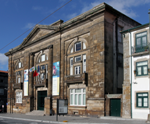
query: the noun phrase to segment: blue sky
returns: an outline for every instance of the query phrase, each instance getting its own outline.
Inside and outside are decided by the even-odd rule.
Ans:
[[[20,35],[30,28],[36,24],[51,13],[64,4],[70,0],[0,0],[0,29],[1,27],[0,34],[0,49]],[[87,11],[97,5],[103,2],[105,2],[113,7],[118,10],[142,24],[148,23],[149,22],[148,9],[150,9],[150,0],[73,0],[63,8],[45,20],[41,23],[40,24],[48,25],[60,19],[66,21],[82,13]],[[13,48],[17,46],[22,43],[24,38],[29,34],[31,30],[25,34],[8,46],[2,50],[0,52],[0,70],[8,70],[8,58],[3,54],[9,51],[9,49]]]

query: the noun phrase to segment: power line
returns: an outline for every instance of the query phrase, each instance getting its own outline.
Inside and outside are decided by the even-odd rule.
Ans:
[[[16,38],[10,42],[2,48],[1,47],[0,51],[6,47],[19,38],[30,30],[38,24],[40,23],[52,15],[65,6],[73,0],[71,0],[69,1],[57,9],[46,17],[33,26],[20,35]]]

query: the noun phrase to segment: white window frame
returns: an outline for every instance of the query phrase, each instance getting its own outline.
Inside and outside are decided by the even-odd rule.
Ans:
[[[18,68],[21,68],[22,63],[20,61],[18,64]]]
[[[83,49],[86,49],[86,45],[84,41],[83,44]]]
[[[44,62],[45,60],[45,54],[41,55],[41,62]]]
[[[75,62],[79,62],[77,60],[77,58],[80,58],[80,62],[81,60],[81,55],[75,57]]]
[[[73,53],[73,45],[70,51],[70,53]]]
[[[19,82],[20,84],[21,79],[19,76],[17,79],[18,84]]]
[[[87,72],[86,71],[86,55],[84,53],[83,58],[83,73]]]
[[[84,88],[80,88],[81,92],[77,92],[75,91],[80,89],[70,89],[70,105],[76,106],[86,106],[86,89]],[[81,95],[81,104],[79,105],[79,95]],[[77,96],[77,101],[75,100],[75,96]],[[71,97],[72,99],[73,100],[71,103]],[[84,102],[84,98],[85,96],[85,100]],[[77,104],[75,104],[76,101]],[[85,105],[84,103],[85,101]],[[74,98],[72,98],[72,97],[73,97]]]
[[[70,75],[73,75],[73,58],[70,58]]]
[[[74,67],[75,71],[74,69],[75,73],[75,75],[77,75],[81,73],[81,67],[80,66],[76,66]],[[77,68],[77,73],[76,71]]]
[[[80,49],[81,50],[76,50],[76,46],[78,43],[79,45],[80,43],[81,47],[83,46],[81,45],[81,41],[76,43],[75,44],[75,52],[82,50],[82,48]]]
[[[16,92],[16,103],[22,103],[22,93],[23,92],[20,91]]]

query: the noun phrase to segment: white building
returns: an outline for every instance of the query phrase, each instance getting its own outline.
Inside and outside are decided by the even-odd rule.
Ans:
[[[127,91],[127,94],[130,94],[130,100],[127,102],[130,102],[131,112],[131,118],[140,119],[147,119],[147,117],[150,111],[149,112],[150,104],[149,98],[150,94],[150,77],[149,79],[150,73],[149,74],[150,63],[149,44],[149,24],[146,24],[139,26],[122,32],[123,39],[124,59],[124,84],[129,83],[130,83],[130,90]]]

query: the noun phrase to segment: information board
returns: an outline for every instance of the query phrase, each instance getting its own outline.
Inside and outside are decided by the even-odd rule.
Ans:
[[[68,99],[57,99],[57,114],[60,115],[68,114]]]

